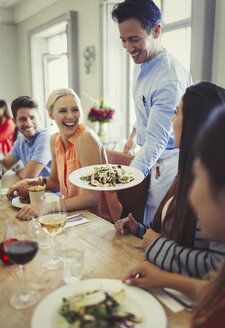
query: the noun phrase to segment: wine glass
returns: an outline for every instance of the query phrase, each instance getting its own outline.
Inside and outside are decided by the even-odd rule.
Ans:
[[[46,233],[48,233],[51,237],[51,248],[50,257],[47,261],[43,263],[43,267],[48,268],[46,269],[52,270],[57,269],[61,262],[60,258],[55,256],[55,243],[54,241],[55,235],[59,234],[64,228],[67,218],[64,195],[58,194],[53,201],[47,202],[45,194],[42,198],[42,210],[41,214],[39,218],[39,222]]]
[[[38,244],[33,238],[31,221],[21,221],[15,218],[16,217],[6,218],[5,224],[4,243],[4,251],[10,260],[15,264],[19,264],[20,271],[22,282],[22,286],[21,290],[10,298],[10,304],[17,309],[23,309],[31,306],[35,304],[39,298],[40,295],[36,291],[26,290],[25,285],[24,265],[32,260],[36,254],[38,250]]]

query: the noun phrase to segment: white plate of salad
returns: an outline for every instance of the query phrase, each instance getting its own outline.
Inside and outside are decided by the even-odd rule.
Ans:
[[[104,321],[104,327],[111,327],[113,326],[123,328],[128,326],[135,328],[147,328],[152,327],[163,328],[167,328],[167,320],[166,315],[160,303],[148,292],[138,287],[124,285],[120,280],[106,279],[91,279],[89,280],[83,280],[76,284],[72,285],[66,285],[56,290],[43,299],[34,311],[31,324],[31,328],[38,328],[42,327],[55,328],[62,328],[79,327],[82,320],[82,327],[90,327],[87,322],[96,320],[97,326]],[[107,314],[104,310],[104,305],[109,294],[119,304],[114,310],[114,303],[110,302],[107,306]],[[66,308],[71,302],[73,310]],[[82,310],[77,312],[77,308]],[[101,298],[106,297],[105,301]],[[108,313],[108,306],[110,308]]]
[[[80,168],[71,173],[69,177],[70,182],[77,186],[81,188],[100,191],[114,191],[118,190],[125,189],[135,186],[142,182],[144,178],[143,173],[135,168],[128,166],[116,164],[102,164],[100,165],[94,165]]]

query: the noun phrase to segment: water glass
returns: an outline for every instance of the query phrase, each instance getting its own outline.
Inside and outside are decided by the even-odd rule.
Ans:
[[[40,249],[45,249],[50,248],[51,244],[50,236],[44,231],[37,219],[33,218],[32,220],[33,228],[33,236],[34,240],[36,240]]]
[[[62,277],[63,281],[67,284],[72,284],[78,282],[82,277],[83,268],[84,264],[84,248],[81,246],[78,247],[68,248],[61,253],[62,269]]]

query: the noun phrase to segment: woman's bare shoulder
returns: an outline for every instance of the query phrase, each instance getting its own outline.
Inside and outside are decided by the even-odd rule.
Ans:
[[[81,143],[81,144],[86,143],[88,142],[92,144],[94,143],[99,145],[100,143],[99,137],[97,135],[93,130],[87,127],[86,128],[86,129],[82,131],[81,132],[78,137],[77,140],[78,144]]]

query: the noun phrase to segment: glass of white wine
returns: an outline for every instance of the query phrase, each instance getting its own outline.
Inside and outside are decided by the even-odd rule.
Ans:
[[[55,246],[54,248],[55,243],[54,241],[55,235],[59,234],[63,230],[66,223],[67,216],[64,196],[59,194],[57,199],[51,202],[47,202],[45,196],[42,196],[42,210],[41,214],[39,218],[39,222],[46,233],[48,233],[51,237],[51,243],[52,247],[51,248],[50,257],[47,261],[43,263],[43,267],[44,267],[50,270],[53,270],[58,268],[61,262],[59,258],[55,256]]]

